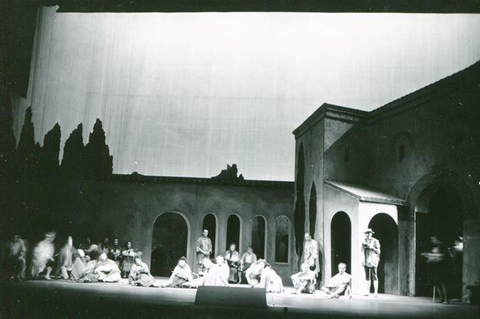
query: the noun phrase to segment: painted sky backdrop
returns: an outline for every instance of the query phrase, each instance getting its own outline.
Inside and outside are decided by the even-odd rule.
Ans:
[[[32,104],[36,140],[43,144],[43,135],[58,122],[62,130],[62,147],[69,134],[82,121],[85,143],[97,117],[103,121],[109,147],[114,159],[114,173],[128,174],[136,171],[145,175],[208,177],[216,175],[229,164],[235,163],[246,179],[277,180],[294,180],[294,137],[291,132],[324,102],[365,110],[371,110],[467,67],[480,59],[480,15],[304,13],[192,13],[186,14],[134,13],[56,13],[54,8],[42,8],[39,13],[27,101],[14,98],[14,130],[18,139],[25,108]]]

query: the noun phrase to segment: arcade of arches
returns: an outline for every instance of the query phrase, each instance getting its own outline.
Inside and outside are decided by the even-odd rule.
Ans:
[[[188,246],[190,235],[190,228],[188,220],[184,215],[176,212],[167,212],[159,215],[155,221],[153,227],[152,242],[151,271],[153,275],[160,276],[169,276],[176,265],[179,258],[188,255],[188,251],[195,248]],[[275,236],[276,240],[275,251],[275,261],[281,263],[289,263],[289,245],[290,223],[287,217],[283,216],[279,216],[276,221]],[[263,216],[257,215],[252,220],[251,245],[258,258],[265,258],[267,245],[266,220]],[[233,214],[228,217],[227,222],[225,241],[225,247],[228,248],[231,243],[237,244],[237,250],[241,253],[248,247],[242,247],[241,236],[241,222],[238,216]],[[202,226],[209,231],[209,236],[212,241],[213,249],[212,257],[223,253],[215,250],[215,244],[217,240],[218,231],[216,218],[214,214],[210,213],[203,218]]]

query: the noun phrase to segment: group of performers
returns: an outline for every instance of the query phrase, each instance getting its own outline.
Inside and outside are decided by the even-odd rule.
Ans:
[[[36,244],[32,251],[27,272],[27,251],[25,241],[17,235],[8,243],[2,257],[4,273],[8,279],[21,281],[26,278],[31,279],[43,278],[47,280],[60,279],[69,280],[77,282],[118,282],[122,277],[127,278],[129,283],[133,285],[150,286],[155,286],[155,281],[148,268],[141,258],[141,252],[133,248],[130,240],[125,247],[120,247],[118,238],[114,238],[113,245],[108,244],[110,239],[106,238],[96,246],[88,237],[85,242],[79,245],[78,249],[73,246],[73,238],[68,236],[65,244],[56,252],[54,243],[56,236],[56,232],[48,232],[41,241]]]
[[[216,259],[216,264],[221,266],[212,269],[210,258],[212,251],[212,243],[208,235],[206,228],[196,242],[197,266],[197,273],[208,275],[204,278],[188,280],[185,277],[180,286],[194,287],[203,284],[210,284],[209,276],[213,274],[223,279],[212,281],[226,286],[230,283],[241,283],[243,277],[251,287],[265,288],[267,292],[283,292],[282,280],[268,262],[262,259],[258,260],[251,247],[240,257],[235,244],[231,244],[224,256],[220,255]],[[294,293],[301,293],[314,294],[320,269],[318,254],[318,243],[306,232],[304,241],[303,260],[300,271],[290,277],[295,289]],[[368,229],[364,232],[365,238],[361,246],[364,257],[362,264],[365,270],[365,278],[367,282],[368,290],[364,295],[368,296],[370,292],[370,283],[373,282],[374,290],[374,297],[378,297],[378,282],[377,271],[380,255],[380,244],[378,240],[372,237],[373,233],[372,229]],[[351,275],[346,272],[347,266],[344,262],[338,264],[338,273],[329,280],[328,284],[322,287],[320,291],[326,294],[327,298],[337,298],[344,296],[351,299]],[[174,271],[169,282],[175,282],[176,271]]]
[[[187,287],[194,288],[202,285],[209,286],[224,286],[245,282],[255,288],[263,288],[270,293],[280,293],[284,291],[282,279],[266,260],[258,258],[250,246],[241,257],[236,248],[236,244],[232,243],[226,252],[211,259],[212,245],[206,228],[196,242],[195,248],[196,256],[196,269],[193,273],[185,257],[181,257],[168,280],[162,285],[157,285],[146,264],[142,261],[141,252],[131,247],[130,241],[123,250],[118,243],[118,238],[114,239],[113,245],[109,245],[108,238],[98,245],[92,244],[89,239],[76,250],[73,246],[73,239],[69,236],[65,245],[55,254],[54,242],[56,234],[52,232],[45,234],[45,238],[34,247],[29,270],[30,278],[37,279],[42,274],[48,281],[53,270],[56,277],[81,282],[117,282],[124,276],[131,285],[149,287]],[[299,272],[290,276],[296,293],[313,294],[317,285],[319,270],[318,245],[309,233],[305,233],[303,260]],[[378,240],[372,237],[373,231],[367,228],[361,247],[364,257],[365,277],[370,288],[370,280],[373,281],[375,297],[378,297],[378,280],[376,270],[379,262],[380,244]],[[338,266],[338,274],[333,277],[319,290],[329,298],[351,297],[351,277],[346,271],[348,266],[341,262]],[[11,266],[11,275],[13,279],[21,280],[25,277],[26,259],[25,242],[17,235],[8,245],[8,262]]]

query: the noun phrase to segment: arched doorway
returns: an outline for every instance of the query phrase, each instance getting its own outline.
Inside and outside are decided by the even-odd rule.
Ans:
[[[252,233],[252,248],[254,252],[257,256],[257,258],[265,259],[266,228],[266,224],[265,219],[261,216],[255,216],[253,220]]]
[[[189,230],[186,220],[181,214],[174,212],[168,212],[160,215],[156,220],[153,227],[151,266],[151,271],[152,275],[169,277],[172,271],[176,265],[179,258],[187,255],[188,237]]]
[[[399,294],[399,280],[398,257],[398,227],[394,219],[390,215],[383,213],[379,213],[374,216],[369,223],[368,227],[372,229],[375,233],[373,237],[379,240],[381,248],[380,261],[377,270],[378,282],[379,286],[377,290],[381,293],[394,294]]]
[[[349,217],[346,213],[341,211],[336,213],[332,219],[331,226],[331,262],[332,276],[337,273],[338,269],[338,265],[341,261],[347,265],[347,272],[351,273],[351,222]]]
[[[229,249],[231,243],[235,243],[237,246],[237,251],[240,251],[240,220],[238,216],[236,215],[230,215],[227,221],[227,229],[226,244],[226,248]]]
[[[416,295],[423,296],[432,296],[433,275],[431,265],[426,263],[425,258],[421,256],[421,252],[427,252],[431,250],[431,241],[430,237],[436,234],[446,247],[453,247],[455,237],[463,237],[463,221],[464,217],[461,197],[455,188],[447,184],[439,183],[427,187],[420,195],[417,203],[416,222],[416,244],[417,248],[416,255]],[[458,255],[453,264],[450,291],[450,298],[461,298],[462,291],[462,257]]]
[[[211,212],[204,217],[202,228],[202,232],[204,228],[208,230],[208,236],[211,240],[212,244],[212,252],[211,257],[216,256],[215,243],[216,245],[216,219],[215,217]]]

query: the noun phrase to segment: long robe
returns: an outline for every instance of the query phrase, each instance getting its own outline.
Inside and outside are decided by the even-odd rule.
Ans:
[[[128,279],[130,284],[135,285],[141,286],[148,287],[154,286],[155,282],[154,278],[150,273],[148,266],[143,262],[141,262],[139,266],[135,263],[132,265]]]
[[[225,263],[220,265],[216,264],[212,265],[208,272],[204,275],[204,280],[203,285],[208,286],[228,286],[229,269],[228,265]]]
[[[99,261],[95,269],[95,274],[99,275],[98,276],[98,281],[109,282],[117,282],[119,281],[121,277],[121,273],[119,268],[115,262],[109,259],[105,260],[107,261]]]
[[[311,240],[306,240],[304,243],[304,248],[303,255],[304,263],[306,263],[310,266],[315,265],[315,269],[314,271],[316,276],[319,273],[320,269],[319,261],[318,256],[318,243],[313,239],[309,239]]]
[[[228,281],[237,283],[238,281],[238,269],[240,262],[240,257],[238,252],[236,251],[227,250],[225,254],[225,258],[229,267],[229,276]]]
[[[205,258],[209,258],[209,254],[204,254],[204,252],[212,253],[212,244],[211,239],[207,237],[202,236],[197,239],[195,248],[197,255],[197,271],[201,271],[203,267],[203,261]]]
[[[37,278],[40,273],[46,268],[48,262],[52,260],[55,251],[54,244],[47,240],[41,240],[35,247],[33,252],[32,267],[32,277]]]
[[[193,281],[192,273],[189,265],[187,264],[186,263],[184,267],[177,265],[174,269],[168,281],[165,285],[165,287],[179,288],[180,287],[185,283]]]

